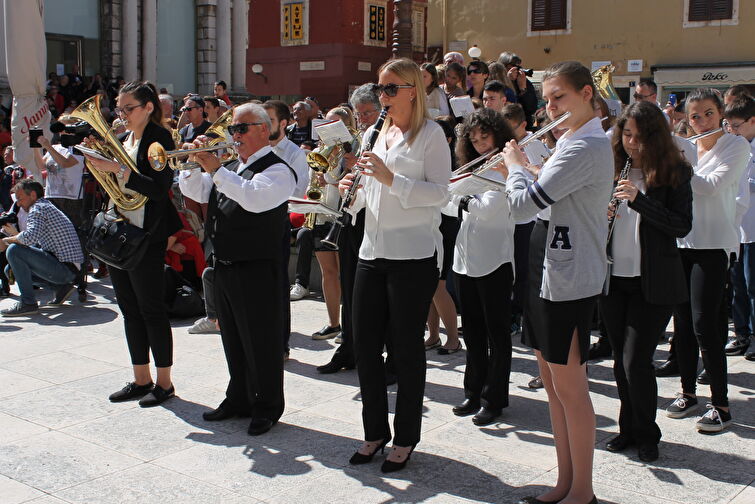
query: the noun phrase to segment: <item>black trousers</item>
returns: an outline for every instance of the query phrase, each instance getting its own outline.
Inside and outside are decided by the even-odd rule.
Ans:
[[[522,315],[524,311],[524,304],[527,296],[529,264],[528,265],[530,237],[535,224],[535,221],[525,224],[518,224],[515,226],[514,237],[515,261],[514,260],[515,274],[515,278],[513,288],[513,301],[511,307],[511,311],[513,315]]]
[[[710,378],[711,401],[714,406],[728,407],[727,376],[727,364],[724,349],[727,337],[726,308],[724,301],[725,288],[728,272],[728,258],[724,249],[680,249],[681,256],[690,292],[690,302],[678,305],[675,309],[675,335],[674,340],[683,393],[692,394],[696,393],[696,378],[698,362],[698,348],[702,357],[705,368]]]
[[[314,234],[312,229],[303,227],[298,230],[296,237],[296,245],[298,254],[297,259],[295,282],[305,288],[309,288],[309,284],[311,271],[311,262],[314,249]]]
[[[619,427],[620,433],[640,443],[658,444],[662,433],[655,421],[656,415],[658,390],[653,364],[653,356],[660,336],[668,324],[674,305],[659,305],[647,303],[642,293],[640,277],[631,278],[611,276],[609,295],[600,298],[599,302],[601,314],[614,355],[614,374],[617,384],[620,401]]]
[[[488,275],[477,277],[456,274],[455,279],[463,311],[462,320],[464,331],[464,339],[467,348],[464,381],[465,398],[481,401],[482,406],[497,410],[507,407],[509,403],[509,383],[512,355],[512,343],[509,329],[511,316],[511,294],[513,279],[512,263],[505,263]]]
[[[283,284],[280,279],[282,269],[278,260],[260,260],[227,264],[215,261],[215,299],[222,339],[230,376],[226,397],[232,408],[237,411],[249,413],[253,418],[267,418],[276,422],[284,412],[283,377],[283,340],[280,336],[285,322],[281,317],[281,299],[280,290]]]
[[[282,243],[282,258],[278,265],[280,269],[278,279],[280,286],[279,297],[280,295],[280,308],[283,319],[283,325],[281,328],[283,343],[283,352],[289,352],[290,348],[289,344],[291,329],[291,316],[289,290],[288,265],[290,257],[290,223],[287,218],[285,225],[286,229]]]
[[[356,220],[352,218],[352,224],[343,228],[339,237],[339,261],[340,273],[339,277],[342,295],[341,322],[341,333],[342,343],[336,350],[332,360],[345,366],[355,365],[353,329],[353,295],[357,266],[359,259],[358,255],[364,232],[364,211],[358,213]]]
[[[353,321],[356,360],[363,406],[362,415],[366,441],[374,441],[391,437],[391,431],[388,422],[388,403],[385,379],[385,367],[382,356],[384,344],[388,343],[397,378],[398,387],[394,423],[394,444],[401,446],[412,446],[419,443],[426,369],[424,342],[424,330],[430,304],[438,282],[439,274],[436,257],[417,260],[359,260],[355,277]]]
[[[173,344],[171,328],[164,302],[164,257],[168,239],[150,244],[140,264],[133,271],[126,271],[113,267],[109,268],[112,283],[119,307],[123,315],[127,343],[133,365],[145,365],[150,363],[149,354],[151,348],[156,367],[172,367],[172,356]]]

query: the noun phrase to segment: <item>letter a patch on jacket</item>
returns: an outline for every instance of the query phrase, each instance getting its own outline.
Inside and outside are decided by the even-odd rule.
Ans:
[[[569,234],[569,226],[554,226],[554,234],[550,246],[551,249],[555,249],[570,250],[572,247],[570,243]]]

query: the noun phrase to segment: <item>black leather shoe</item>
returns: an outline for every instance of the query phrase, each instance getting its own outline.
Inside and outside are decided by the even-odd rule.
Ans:
[[[110,395],[108,399],[112,402],[121,402],[141,398],[152,391],[154,387],[154,383],[150,382],[149,384],[142,385],[138,385],[134,382],[129,382],[120,390]]]
[[[501,414],[501,409],[491,409],[486,407],[482,407],[472,419],[472,422],[476,425],[481,426],[488,425],[494,422]]]
[[[601,337],[598,342],[591,344],[588,351],[588,360],[593,360],[607,358],[612,355],[612,350],[609,342],[606,337]]]
[[[745,352],[744,356],[746,360],[753,361],[755,361],[755,336],[751,337],[751,338],[749,346]]]
[[[710,385],[710,380],[708,372],[704,369],[697,377],[696,380],[698,384],[705,385]]]
[[[260,417],[252,419],[250,423],[247,431],[249,435],[254,436],[260,435],[265,433],[271,429],[275,422],[267,418]]]
[[[531,497],[526,497],[518,501],[517,504],[556,504],[561,500],[551,501],[544,501],[540,500],[533,496],[529,496]]]
[[[655,369],[655,377],[664,377],[679,376],[679,369],[676,360],[668,360]]]
[[[350,464],[354,465],[358,465],[365,464],[371,462],[377,452],[379,451],[383,453],[385,447],[390,440],[390,437],[386,437],[370,454],[363,454],[358,451],[353,454],[349,461]]]
[[[644,443],[639,446],[638,452],[638,456],[641,461],[646,462],[652,462],[658,459],[659,455],[658,445],[653,443]]]
[[[398,471],[404,468],[407,464],[413,452],[416,445],[413,445],[407,455],[407,458],[400,462],[396,462],[386,459],[383,463],[381,467],[381,473],[390,473]]]
[[[319,373],[324,374],[331,374],[336,373],[342,369],[351,370],[355,368],[355,364],[345,364],[332,360],[324,365],[318,366],[316,369]]]
[[[466,416],[478,412],[480,408],[480,404],[478,400],[466,398],[462,403],[452,408],[452,412],[457,416]]]
[[[628,447],[634,444],[633,440],[623,434],[619,434],[610,440],[606,443],[606,449],[611,452],[620,452],[624,450]]]
[[[205,421],[220,421],[228,419],[233,417],[237,415],[237,411],[229,405],[227,398],[215,409],[210,411],[203,412],[202,416]]]
[[[139,400],[139,406],[144,407],[153,407],[161,404],[170,398],[175,396],[175,389],[172,384],[169,389],[164,389],[161,387],[156,385],[152,391]]]

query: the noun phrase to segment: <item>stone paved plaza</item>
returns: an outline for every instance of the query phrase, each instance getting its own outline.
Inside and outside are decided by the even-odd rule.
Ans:
[[[227,374],[219,335],[191,335],[186,331],[191,321],[174,322],[175,357],[174,380],[178,396],[158,408],[140,409],[135,402],[112,404],[106,398],[132,377],[120,318],[108,280],[91,285],[95,298],[83,306],[76,301],[59,308],[44,308],[34,317],[3,320],[0,324],[0,504],[103,503],[325,503],[482,502],[511,503],[525,495],[535,494],[555,480],[555,456],[547,413],[546,393],[525,388],[536,367],[533,355],[515,341],[510,405],[497,425],[480,428],[451,414],[451,406],[462,399],[464,352],[445,357],[429,352],[422,441],[406,469],[389,478],[379,473],[380,461],[353,468],[347,462],[362,437],[359,393],[355,371],[319,377],[314,369],[332,356],[333,341],[313,341],[307,336],[326,322],[324,303],[312,297],[292,304],[293,327],[291,360],[286,364],[286,411],[280,423],[264,436],[253,438],[246,434],[247,420],[205,423],[200,414],[222,401]],[[595,490],[600,502],[621,504],[692,503],[755,504],[755,364],[733,356],[729,360],[730,395],[735,424],[721,435],[699,435],[694,429],[694,418],[674,420],[658,415],[663,435],[658,462],[651,464],[640,463],[634,451],[615,455],[604,450],[605,441],[617,431],[618,402],[609,360],[589,365],[590,384],[598,425],[595,465]],[[659,407],[671,401],[678,386],[678,378],[660,379]],[[662,360],[669,345],[662,345],[656,357]],[[701,387],[700,394],[707,399],[708,387]]]

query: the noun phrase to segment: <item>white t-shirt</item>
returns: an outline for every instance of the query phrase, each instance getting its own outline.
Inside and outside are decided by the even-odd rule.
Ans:
[[[624,200],[619,206],[612,236],[612,252],[613,262],[612,275],[623,277],[636,277],[641,275],[641,258],[639,226],[641,218],[638,212],[630,208]],[[628,179],[635,184],[640,192],[645,193],[645,185],[642,170],[638,168],[631,168]]]
[[[740,229],[742,243],[750,243],[755,242],[755,205],[753,205],[755,198],[753,194],[755,191],[755,139],[750,143],[751,151],[751,156],[748,168],[745,172],[746,174],[750,196],[749,207],[743,218]]]
[[[73,156],[77,162],[74,166],[67,168],[60,167],[49,152],[44,155],[43,160],[47,170],[45,197],[50,198],[79,199],[83,196],[81,184],[84,166],[84,160],[83,156],[73,154],[73,148],[59,145],[51,146],[60,154],[65,157]]]

